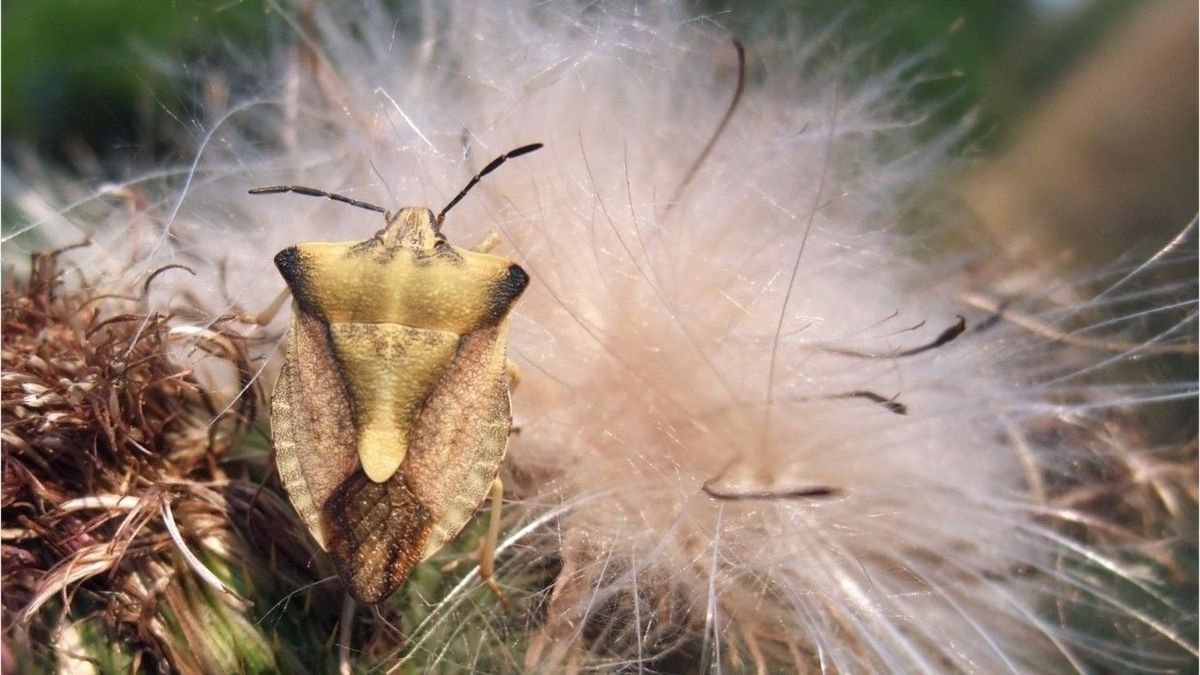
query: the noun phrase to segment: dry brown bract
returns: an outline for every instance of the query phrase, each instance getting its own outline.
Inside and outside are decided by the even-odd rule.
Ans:
[[[208,569],[213,565],[240,580],[243,593],[267,590],[257,584],[295,589],[311,581],[310,556],[294,528],[294,517],[274,493],[260,489],[267,452],[230,454],[231,444],[254,418],[258,397],[245,340],[220,320],[204,328],[171,328],[168,316],[148,311],[144,296],[157,272],[146,281],[139,296],[102,294],[95,290],[62,290],[59,252],[35,255],[28,283],[6,280],[3,302],[3,594],[5,652],[48,664],[70,659],[73,626],[98,619],[110,635],[119,636],[136,672],[169,665],[182,672],[219,672],[233,665],[203,638],[212,629],[196,607],[213,607],[243,621],[249,603]],[[244,392],[228,411],[169,357],[172,349],[202,350],[236,368]]]

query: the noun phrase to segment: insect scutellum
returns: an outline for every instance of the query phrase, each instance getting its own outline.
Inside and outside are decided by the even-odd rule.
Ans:
[[[453,247],[440,232],[446,213],[482,179],[509,159],[543,147],[534,143],[517,148],[491,161],[437,214],[425,207],[404,207],[395,211],[326,191],[299,186],[275,186],[250,190],[252,194],[292,192],[325,198],[384,214],[385,227],[364,241],[296,243],[278,252],[273,259],[294,302],[284,361],[271,398],[271,432],[280,479],[294,507],[318,545],[329,553],[353,598],[372,605],[387,598],[419,564],[456,536],[489,494],[494,508],[480,564],[481,578],[503,600],[492,574],[492,554],[498,535],[503,486],[499,474],[512,424],[507,336],[507,316],[529,282],[529,275],[512,259],[488,253],[496,236],[473,248]]]

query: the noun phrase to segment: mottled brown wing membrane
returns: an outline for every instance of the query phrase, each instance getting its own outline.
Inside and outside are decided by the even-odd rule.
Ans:
[[[405,208],[380,236],[365,242],[337,244],[308,243],[283,250],[275,259],[296,300],[286,362],[273,395],[273,433],[281,478],[295,507],[319,544],[330,553],[348,589],[358,601],[374,604],[385,600],[418,564],[460,531],[489,490],[503,460],[511,421],[505,369],[506,315],[530,279],[520,267],[507,259],[441,245],[431,211]]]
[[[277,381],[272,403],[273,437],[281,479],[296,509],[321,547],[329,552],[350,594],[361,602],[373,604],[386,599],[409,574],[423,553],[431,519],[429,510],[418,501],[399,473],[383,483],[374,483],[361,471],[353,421],[353,398],[346,384],[337,376],[342,370],[332,349],[325,323],[299,309],[294,315],[286,362]]]
[[[295,311],[287,348],[287,359],[276,384],[272,399],[272,434],[281,480],[302,519],[322,548],[327,548],[329,534],[321,519],[320,508],[329,497],[359,466],[354,432],[347,433],[347,421],[351,419],[351,399],[343,381],[330,375],[339,371],[330,348],[325,325],[304,311]]]
[[[477,330],[461,340],[454,361],[424,405],[413,431],[413,441],[400,472],[410,477],[413,493],[436,515],[423,557],[431,555],[464,528],[488,493],[503,461],[511,425],[509,393],[505,374],[507,321],[494,327]]]
[[[326,501],[322,510],[326,531],[330,533],[328,549],[351,595],[360,602],[374,604],[381,602],[391,595],[421,560],[429,530],[430,514],[408,487],[401,472],[381,484],[373,482],[359,469],[353,473]]]

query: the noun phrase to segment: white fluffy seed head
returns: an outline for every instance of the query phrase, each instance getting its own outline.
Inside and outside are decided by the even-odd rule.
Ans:
[[[90,281],[136,283],[167,262],[193,269],[154,283],[155,301],[199,322],[235,309],[257,310],[284,286],[268,262],[275,251],[298,241],[363,239],[383,224],[378,214],[295,195],[248,196],[247,188],[283,183],[310,186],[385,206],[426,205],[437,211],[491,157],[528,142],[547,146],[488,176],[445,220],[446,236],[470,246],[493,230],[533,279],[513,315],[510,354],[525,375],[514,396],[515,435],[506,474],[514,507],[498,572],[502,581],[550,570],[523,590],[531,594],[518,641],[505,641],[510,624],[451,595],[411,635],[409,655],[431,663],[458,645],[481,667],[733,667],[868,672],[932,671],[1023,672],[1129,661],[1166,666],[1195,653],[1194,614],[1174,600],[1166,574],[1114,553],[1097,533],[1134,527],[1079,495],[1163,486],[1134,480],[1130,465],[1155,459],[1124,413],[1147,400],[1191,397],[1195,384],[1169,377],[1132,389],[1095,378],[1178,345],[1194,327],[1194,303],[1173,312],[1157,334],[1130,317],[1134,282],[1146,287],[1142,307],[1164,307],[1188,289],[1142,283],[1151,271],[1194,255],[1194,233],[1116,290],[1090,303],[1050,276],[948,248],[967,226],[951,217],[916,231],[900,223],[915,185],[936,175],[941,149],[915,144],[903,101],[903,67],[866,82],[845,82],[840,65],[806,61],[812,42],[750,47],[750,77],[730,124],[685,186],[689,169],[713,135],[736,89],[738,58],[730,36],[672,6],[458,3],[397,16],[374,4],[287,14],[288,35],[249,76],[250,94],[209,113],[193,163],[91,195],[46,220],[25,209],[47,239],[63,236],[62,223],[104,223],[78,262]],[[1149,645],[1133,657],[1107,633],[1114,628]],[[1167,508],[1158,517],[1157,536],[1181,533]],[[513,652],[502,655],[466,647],[489,638]],[[272,380],[280,356],[265,349],[264,379]],[[961,318],[966,331],[927,350]],[[217,372],[215,384],[233,397],[240,387]],[[1172,455],[1167,468],[1189,471]]]

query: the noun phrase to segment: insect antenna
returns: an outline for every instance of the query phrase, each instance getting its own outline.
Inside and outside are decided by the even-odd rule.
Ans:
[[[437,215],[436,220],[439,225],[443,222],[446,213],[454,206],[485,176],[494,171],[509,159],[521,156],[537,150],[543,147],[543,143],[535,143],[516,148],[505,153],[494,159],[472,178],[467,184]]]
[[[295,186],[279,185],[251,189],[247,192],[254,195],[292,192],[306,196],[323,197],[357,207],[387,215],[388,211],[382,207],[354,199],[338,194],[301,186]]]

